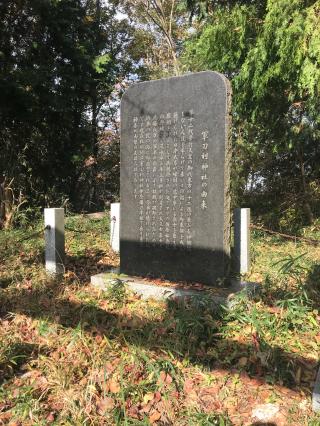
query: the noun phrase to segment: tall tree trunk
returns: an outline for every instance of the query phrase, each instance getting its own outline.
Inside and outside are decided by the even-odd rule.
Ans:
[[[98,149],[98,141],[97,118],[98,114],[97,103],[97,97],[95,93],[92,98],[92,119],[91,123],[92,139],[92,151],[93,163],[91,167],[91,187],[89,201],[89,210],[91,210],[92,206],[96,201],[96,179],[97,171]]]
[[[303,158],[304,158],[304,155],[302,146],[300,146],[298,152],[299,162],[301,177],[302,197],[303,207],[306,218],[309,225],[313,223],[314,219],[311,206],[311,197],[309,189],[309,186],[306,180],[306,176]]]
[[[96,200],[96,182],[97,168],[98,146],[98,130],[97,125],[99,108],[98,107],[98,96],[97,87],[95,83],[91,90],[91,103],[92,107],[91,128],[91,139],[92,143],[91,147],[91,151],[93,159],[93,163],[91,166],[89,183],[88,194],[88,210],[91,210]],[[95,14],[95,28],[98,34],[100,30],[101,16],[101,5],[100,0],[96,0],[95,7],[96,7]],[[95,55],[98,56],[99,54],[99,47],[97,42],[96,47]]]

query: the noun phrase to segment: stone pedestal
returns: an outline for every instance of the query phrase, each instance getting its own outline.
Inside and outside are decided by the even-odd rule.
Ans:
[[[143,299],[167,300],[172,299],[178,301],[187,302],[199,307],[207,306],[216,309],[223,305],[227,305],[232,308],[234,295],[243,290],[248,297],[253,297],[256,293],[260,291],[260,287],[258,283],[239,281],[232,281],[230,286],[213,289],[205,286],[200,290],[191,285],[188,289],[183,286],[170,286],[168,282],[162,285],[156,284],[151,279],[147,279],[140,277],[128,276],[119,273],[119,270],[114,269],[109,272],[101,273],[91,277],[91,284],[95,287],[105,291],[112,287],[117,281],[121,281],[131,291],[139,295]]]

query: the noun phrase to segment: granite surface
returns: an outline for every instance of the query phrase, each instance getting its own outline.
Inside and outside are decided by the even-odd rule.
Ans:
[[[228,274],[230,246],[229,169],[230,102],[231,94],[229,81],[222,75],[215,72],[200,72],[177,77],[135,84],[126,91],[121,101],[121,185],[120,262],[121,272],[134,275],[156,277],[214,285]]]

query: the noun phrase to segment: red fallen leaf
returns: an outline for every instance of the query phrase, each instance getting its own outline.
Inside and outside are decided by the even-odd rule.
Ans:
[[[161,383],[165,383],[166,377],[166,373],[165,371],[161,371],[159,377],[158,382]]]
[[[222,412],[222,410],[223,404],[218,400],[216,399],[212,401],[212,406],[214,411],[218,412]]]
[[[142,381],[144,376],[143,375],[143,371],[137,371],[134,376],[133,384],[134,382],[134,384],[138,384]]]
[[[241,380],[245,381],[250,380],[250,375],[249,377],[248,373],[243,370],[240,372],[240,376]]]
[[[109,384],[110,392],[112,393],[116,393],[120,392],[120,386],[118,382],[116,380],[112,379],[110,381],[109,379]]]
[[[84,377],[79,381],[79,385],[81,386],[85,386],[87,384],[88,380],[88,379],[86,376]]]
[[[162,327],[159,328],[155,330],[158,335],[162,335],[166,334],[167,330],[166,328]]]
[[[135,406],[131,406],[127,411],[127,413],[130,417],[134,418],[139,419],[139,411],[138,407],[134,405]]]
[[[50,357],[54,359],[56,361],[58,361],[60,357],[60,355],[59,351],[54,351],[56,352],[51,352]]]
[[[165,381],[167,384],[171,384],[173,380],[172,377],[168,374],[167,373]]]
[[[273,307],[275,306],[267,308],[267,310],[271,313],[280,313],[282,309],[278,307]]]
[[[114,400],[113,399],[109,397],[106,397],[102,399],[97,403],[97,410],[98,414],[103,415],[107,412],[112,410],[114,408],[115,404]]]
[[[153,406],[153,402],[148,402],[140,411],[144,413],[149,413]]]
[[[128,373],[132,371],[135,367],[135,365],[133,364],[129,364],[125,366],[124,369],[126,373]]]
[[[107,364],[106,362],[105,368],[108,373],[112,373],[115,369],[115,366],[113,365],[109,362]]]
[[[159,402],[161,399],[162,398],[160,392],[156,391],[154,394],[154,398],[155,402]]]
[[[149,417],[149,419],[151,423],[155,423],[157,421],[161,418],[161,414],[157,411],[155,410]]]
[[[165,371],[161,371],[159,376],[158,383],[159,384],[171,384],[173,381],[172,377],[167,373]]]
[[[108,393],[110,390],[110,386],[109,381],[105,382],[104,382],[100,384],[100,386],[103,392]]]
[[[19,388],[15,388],[12,394],[14,398],[17,398],[19,396],[20,392]]]
[[[105,300],[106,301],[102,301],[99,303],[99,307],[102,309],[106,309],[107,310],[109,306],[109,302]]]
[[[254,386],[260,386],[265,384],[265,383],[262,379],[256,378],[252,378],[254,379],[250,379],[249,385]]]
[[[180,395],[178,391],[175,391],[171,392],[172,399],[173,398],[178,399]]]
[[[49,396],[49,404],[50,408],[56,412],[60,412],[64,407],[64,403],[61,401],[51,401]]]
[[[41,376],[37,378],[34,383],[34,386],[42,390],[43,391],[48,388],[48,380],[43,376]]]
[[[204,393],[207,394],[213,395],[217,395],[220,389],[220,386],[218,385],[214,386],[211,386],[204,389],[203,390]]]
[[[83,354],[84,352],[89,358],[91,356],[91,352],[87,347],[83,347],[82,350]]]
[[[184,392],[187,394],[191,392],[192,390],[193,392],[194,384],[192,379],[186,379],[184,383]]]
[[[254,346],[257,351],[260,349],[260,345],[259,336],[255,331],[253,334],[252,332],[252,338]]]
[[[269,398],[271,393],[270,390],[266,389],[262,389],[264,390],[259,391],[259,397],[264,401],[268,399]]]
[[[103,339],[101,335],[97,335],[95,338],[96,343],[100,344],[101,343]]]
[[[55,417],[54,412],[51,412],[47,415],[46,420],[48,423],[51,423],[55,421]]]
[[[1,413],[0,411],[0,420],[2,424],[2,421],[7,420],[9,420],[12,416],[12,415],[8,410],[7,412],[3,412]]]

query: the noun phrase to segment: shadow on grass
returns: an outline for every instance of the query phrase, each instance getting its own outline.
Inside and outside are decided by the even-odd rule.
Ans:
[[[107,255],[103,250],[95,250],[94,253],[83,254],[75,255],[67,255],[65,265],[66,271],[74,273],[80,285],[84,285],[89,283],[91,276],[110,269],[117,266],[118,264],[117,254],[112,252]]]
[[[278,426],[274,423],[268,422],[256,422],[254,423],[253,423],[249,426]]]
[[[260,383],[278,384],[296,391],[309,389],[311,392],[311,382],[316,373],[317,363],[312,359],[304,358],[275,346],[270,346],[267,342],[252,334],[252,343],[242,343],[235,340],[223,338],[221,331],[223,324],[223,316],[213,316],[209,318],[200,311],[187,306],[182,306],[172,301],[168,301],[166,315],[161,321],[150,321],[140,317],[129,314],[125,311],[121,314],[107,311],[99,307],[97,303],[87,303],[77,302],[61,297],[66,287],[53,280],[46,288],[37,291],[29,289],[12,290],[8,295],[0,292],[0,315],[5,316],[8,312],[12,312],[28,315],[34,318],[42,318],[69,328],[76,328],[81,324],[84,332],[93,338],[97,336],[105,336],[109,339],[120,339],[124,345],[128,343],[145,349],[169,351],[178,359],[188,358],[192,364],[200,364],[210,369],[222,369],[229,372],[245,374],[251,378],[257,379]],[[301,378],[297,379],[296,372],[300,369],[309,371],[308,381]],[[31,345],[27,351],[27,355],[33,353],[34,349]],[[240,366],[244,357],[247,361],[244,366]]]
[[[22,373],[22,366],[26,363],[33,359],[35,359],[41,354],[45,354],[49,352],[43,345],[41,348],[37,345],[24,342],[15,342],[7,347],[0,360],[0,387],[4,381],[9,379]]]
[[[314,307],[316,308],[320,308],[320,265],[316,263],[308,273],[305,283],[306,290],[309,298],[312,302]]]
[[[0,280],[0,290],[1,288],[3,289],[8,288],[13,282],[13,281],[12,277],[1,277]]]

